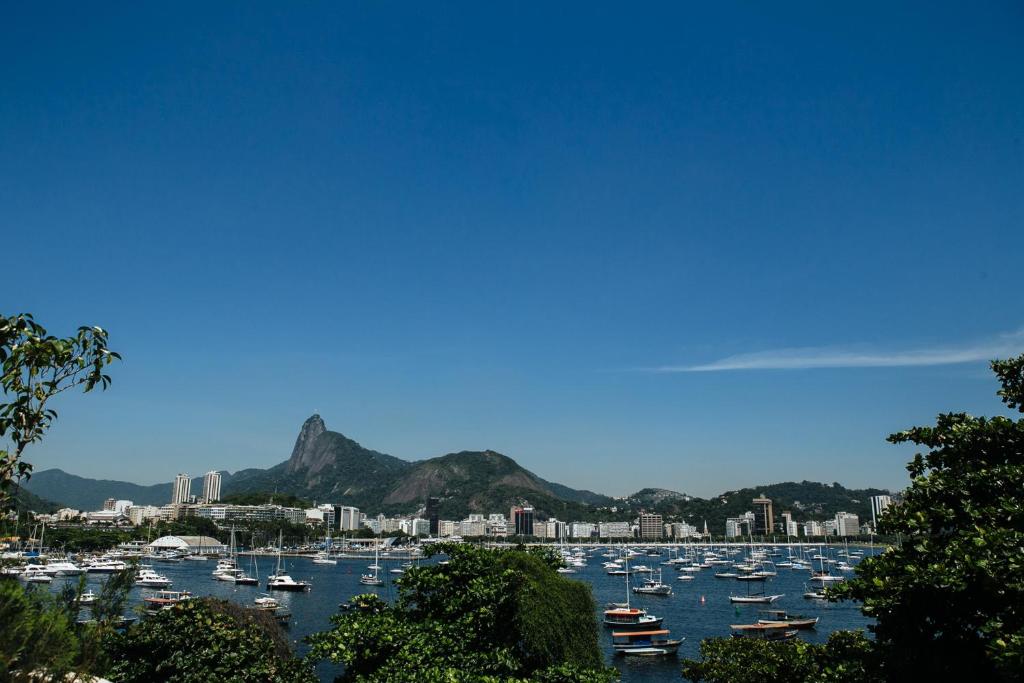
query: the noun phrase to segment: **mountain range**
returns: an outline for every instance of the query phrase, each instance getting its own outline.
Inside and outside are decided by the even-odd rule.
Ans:
[[[222,473],[222,495],[281,492],[314,501],[357,506],[366,513],[412,513],[423,508],[428,497],[440,497],[442,518],[461,519],[468,513],[504,512],[512,505],[530,502],[541,518],[548,516],[570,521],[609,519],[614,514],[646,509],[698,523],[704,519],[715,524],[749,509],[750,498],[762,492],[779,496],[776,512],[795,506],[794,518],[834,513],[840,509],[860,514],[869,513],[868,498],[881,490],[852,491],[835,484],[831,486],[810,482],[779,484],[727,493],[706,500],[663,489],[645,489],[621,500],[547,481],[522,467],[511,458],[491,450],[459,452],[419,461],[409,461],[368,449],[340,433],[328,430],[320,415],[313,415],[302,425],[289,459],[268,469],[251,469]],[[85,510],[99,509],[106,498],[129,499],[138,504],[163,505],[170,501],[171,483],[143,486],[126,482],[90,479],[53,469],[36,472],[24,487],[40,498]],[[192,479],[192,492],[201,493],[202,479]]]

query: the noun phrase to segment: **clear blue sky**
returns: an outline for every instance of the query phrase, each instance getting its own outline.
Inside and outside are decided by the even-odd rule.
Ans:
[[[1000,411],[984,358],[1024,349],[1024,10],[1019,2],[941,3],[662,4],[624,11],[622,5],[365,3],[143,3],[144,7],[31,3],[7,6],[0,31],[0,242],[5,273],[0,310],[29,311],[58,334],[85,323],[104,325],[124,358],[106,395],[62,401],[60,420],[43,444],[26,453],[36,466],[155,484],[177,473],[271,465],[287,457],[301,422],[316,409],[329,425],[369,447],[413,460],[465,449],[499,449],[547,479],[618,495],[652,485],[700,494],[794,478],[901,488],[910,452],[884,443],[885,435],[948,410]]]

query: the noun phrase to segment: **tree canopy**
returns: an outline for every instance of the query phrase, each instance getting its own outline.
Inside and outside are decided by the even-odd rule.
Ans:
[[[487,550],[465,544],[443,544],[433,550],[447,554],[449,562],[413,568],[398,581],[399,595],[393,606],[372,595],[356,596],[354,611],[333,616],[334,629],[310,637],[311,656],[345,665],[341,681],[501,681],[530,680],[598,683],[615,679],[604,667],[598,642],[593,600],[587,585],[565,579],[553,571],[558,562],[542,554],[523,550]]]
[[[0,441],[0,502],[0,509],[11,505],[14,483],[31,475],[31,465],[21,458],[27,445],[40,441],[57,414],[49,405],[49,401],[58,394],[80,387],[87,393],[98,386],[106,390],[112,380],[105,372],[106,366],[121,357],[107,347],[108,333],[100,327],[80,327],[74,336],[63,338],[53,337],[27,313],[8,317],[0,314],[0,397]]]
[[[975,417],[962,412],[939,415],[934,427],[917,427],[889,436],[892,443],[914,443],[929,450],[916,455],[907,468],[912,481],[901,504],[888,509],[879,522],[884,532],[903,536],[902,544],[860,564],[854,579],[833,589],[835,597],[862,601],[864,613],[875,618],[874,635],[889,678],[924,675],[946,680],[962,677],[990,680],[1020,680],[1024,675],[1024,419]],[[991,363],[1002,385],[998,393],[1006,405],[1024,412],[1024,355],[1013,359]]]
[[[271,615],[221,600],[204,598],[184,601],[167,610],[163,610],[130,627],[124,634],[111,637],[107,643],[112,665],[107,675],[119,683],[205,683],[212,681],[239,683],[315,683],[317,679],[308,665],[291,655],[289,646]]]
[[[684,662],[684,675],[694,681],[786,680],[794,682],[864,680],[960,680],[1015,681],[1024,679],[1024,419],[975,417],[964,413],[939,414],[935,426],[917,427],[889,436],[890,443],[912,443],[925,448],[907,466],[911,481],[899,504],[888,509],[879,520],[881,532],[899,536],[900,544],[858,564],[854,578],[828,589],[830,600],[860,600],[864,614],[874,618],[873,641],[850,634],[834,634],[826,646],[786,643],[711,640],[702,644],[702,660]],[[1024,412],[1024,356],[991,364],[1002,385],[998,393],[1007,406]]]

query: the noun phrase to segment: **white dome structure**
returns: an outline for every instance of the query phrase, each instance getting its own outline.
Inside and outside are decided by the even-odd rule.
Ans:
[[[169,550],[202,554],[209,553],[214,554],[227,552],[227,547],[215,538],[207,536],[163,536],[150,543],[147,548],[158,551]]]

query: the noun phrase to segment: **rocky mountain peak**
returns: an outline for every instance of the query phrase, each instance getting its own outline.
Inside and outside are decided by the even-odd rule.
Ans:
[[[297,438],[290,458],[287,465],[287,471],[292,472],[302,469],[308,469],[313,463],[315,450],[314,446],[317,440],[326,430],[326,426],[320,415],[314,414],[304,422]]]

